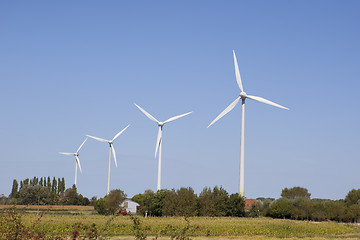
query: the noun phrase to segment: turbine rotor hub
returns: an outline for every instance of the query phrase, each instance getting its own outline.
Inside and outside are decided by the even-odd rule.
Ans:
[[[165,124],[163,122],[159,122],[158,125],[159,126],[161,127]]]
[[[248,96],[247,95],[246,92],[241,92],[240,95],[241,98],[244,99]]]

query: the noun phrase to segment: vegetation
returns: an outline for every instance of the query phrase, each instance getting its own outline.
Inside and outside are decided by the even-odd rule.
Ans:
[[[150,190],[146,190],[143,194],[138,194],[133,197],[132,200],[139,203],[140,205],[138,212],[143,215],[156,216],[205,216],[236,216],[238,217],[245,216],[244,205],[244,199],[237,194],[229,195],[225,189],[216,186],[212,189],[205,187],[198,197],[197,196],[192,188],[181,188],[177,190],[173,189],[171,190],[161,190],[156,193]]]
[[[126,215],[121,214],[117,215],[106,216],[95,214],[89,214],[88,207],[57,206],[57,208],[69,208],[69,213],[75,208],[81,211],[70,214],[59,214],[54,210],[49,210],[45,212],[22,214],[15,209],[11,208],[0,215],[0,239],[99,239],[117,236],[134,236],[138,239],[151,239],[160,237],[163,239],[189,239],[195,237],[224,237],[232,238],[236,237],[257,239],[280,238],[311,238],[315,239],[326,238],[356,238],[360,237],[360,230],[357,225],[347,224],[341,224],[334,222],[318,222],[275,219],[261,217],[257,218],[217,217],[191,217],[184,219],[184,217],[151,217],[145,218],[140,216]]]
[[[301,198],[307,198],[309,199],[311,195],[306,188],[298,187],[294,187],[289,189],[287,188],[283,189],[281,195],[281,197],[290,199]]]
[[[174,216],[193,217],[197,216],[210,217],[259,217],[259,216],[285,219],[315,221],[331,221],[356,223],[360,221],[360,190],[351,190],[343,200],[311,199],[311,195],[306,188],[301,187],[283,188],[280,199],[258,198],[258,202],[251,207],[245,208],[245,199],[236,194],[229,195],[224,188],[215,186],[214,188],[205,187],[198,196],[191,187],[168,190],[164,189],[155,193],[151,190],[147,190],[142,194],[135,195],[132,200],[139,203],[138,214],[145,216],[167,217]],[[106,215],[114,215],[119,209],[120,205],[126,197],[125,193],[120,189],[113,190],[106,196],[97,200],[95,196],[90,200],[78,193],[75,185],[71,188],[65,190],[65,182],[64,178],[56,180],[56,178],[39,178],[35,177],[32,179],[25,179],[19,183],[14,179],[11,193],[8,198],[4,197],[0,198],[0,204],[46,205],[92,205],[99,214]]]
[[[284,197],[274,201],[263,208],[263,215],[268,217],[279,218],[302,220],[325,221],[332,220],[330,221],[345,222],[360,222],[360,190],[351,190],[346,197],[345,200],[338,200],[336,201],[324,199],[309,199],[310,195],[307,191],[307,189],[296,187],[291,189],[284,188],[282,196]]]
[[[117,189],[109,192],[109,194],[104,197],[97,200],[94,205],[95,210],[100,214],[105,215],[112,215],[118,212],[121,203],[125,200],[126,196],[126,194],[121,190]]]
[[[18,181],[14,179],[11,193],[8,198],[4,198],[0,199],[0,204],[10,204],[37,205],[55,205],[59,204],[64,205],[88,205],[91,203],[90,200],[77,193],[77,190],[75,185],[71,188],[65,190],[65,180],[63,177],[62,179],[53,177],[52,182],[50,177],[44,177],[39,178],[35,177],[32,179],[28,178],[24,180],[20,181],[20,187]]]

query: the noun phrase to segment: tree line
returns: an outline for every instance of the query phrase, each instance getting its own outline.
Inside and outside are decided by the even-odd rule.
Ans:
[[[262,214],[262,215],[274,218],[280,218],[300,220],[325,221],[332,220],[330,221],[347,222],[360,222],[360,189],[357,190],[353,189],[347,194],[344,200],[313,199],[310,199],[310,193],[308,193],[307,189],[299,187],[295,187],[290,189],[286,188],[282,190],[281,198],[274,201],[264,201],[260,206],[259,210]]]
[[[140,205],[137,209],[137,213],[148,216],[215,216],[226,216],[241,217],[246,215],[244,208],[245,203],[243,198],[236,194],[229,195],[227,191],[224,188],[215,186],[213,189],[207,187],[197,196],[192,187],[168,190],[160,190],[155,193],[151,190],[147,190],[142,194],[138,194],[131,198]],[[119,208],[119,204],[126,198],[126,194],[120,190],[113,190],[106,196],[97,200],[94,206],[97,211],[101,214],[114,214]]]
[[[288,188],[282,189],[281,198],[276,200],[271,198],[257,198],[257,203],[245,210],[245,199],[236,194],[229,194],[224,188],[215,186],[214,188],[205,187],[198,196],[191,187],[168,190],[165,189],[155,192],[148,190],[132,197],[132,200],[140,204],[137,210],[139,214],[143,215],[160,217],[161,216],[208,216],[215,217],[219,216],[243,217],[247,216],[251,217],[264,216],[268,217],[301,220],[351,222],[360,222],[360,189],[356,190],[354,189],[349,192],[344,199],[339,200],[319,199],[310,199],[311,195],[306,188],[298,187]],[[89,199],[78,193],[75,184],[71,188],[65,189],[65,179],[45,177],[39,178],[35,177],[32,179],[26,179],[19,182],[14,179],[11,193],[8,198],[4,197],[0,198],[0,204],[49,205],[94,205],[95,210],[99,213],[107,215],[116,213],[119,209],[120,204],[126,199],[127,195],[121,190],[117,189],[112,191],[105,197],[98,199],[95,196]]]
[[[160,190],[155,193],[151,190],[147,190],[143,193],[134,196],[130,199],[140,204],[137,210],[138,214],[157,217],[166,216],[200,216],[223,217],[227,216],[232,217],[256,217],[263,216],[267,217],[300,220],[323,221],[354,222],[360,222],[360,190],[351,190],[343,200],[311,199],[311,195],[306,188],[298,187],[288,188],[282,189],[281,198],[276,200],[272,198],[257,198],[257,202],[245,209],[245,199],[236,194],[229,194],[224,188],[215,186],[213,189],[206,187],[198,196],[191,187],[168,190]],[[100,214],[113,214],[118,211],[120,203],[126,198],[126,194],[120,190],[112,190],[110,194],[96,201],[95,208]]]
[[[57,204],[66,205],[90,205],[92,201],[78,193],[75,185],[71,188],[65,189],[65,178],[57,178],[53,177],[51,181],[50,176],[44,177],[39,178],[35,176],[34,178],[30,179],[20,180],[20,185],[16,179],[13,180],[12,190],[8,198],[4,197],[0,199],[0,204],[31,205],[59,205]],[[93,202],[95,201],[93,198]]]

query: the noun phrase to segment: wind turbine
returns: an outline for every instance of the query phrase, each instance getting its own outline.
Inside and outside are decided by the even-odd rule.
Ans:
[[[244,147],[245,135],[244,131],[245,125],[245,101],[247,98],[260,102],[274,106],[280,108],[286,109],[288,110],[289,109],[285,107],[265,99],[257,96],[248,95],[244,92],[241,80],[241,78],[237,61],[236,56],[234,50],[233,51],[233,55],[235,68],[235,72],[237,83],[241,91],[239,97],[238,97],[222,112],[207,126],[209,127],[229,112],[235,107],[240,100],[242,100],[242,107],[241,130],[241,135],[240,158],[240,168],[239,191],[239,195],[243,196],[244,198]]]
[[[165,124],[185,116],[190,114],[193,112],[190,112],[180,115],[172,117],[167,120],[163,122],[161,122],[156,119],[151,115],[139,106],[138,105],[134,103],[136,107],[140,109],[149,119],[157,123],[159,128],[156,142],[155,157],[156,158],[158,150],[159,150],[158,167],[158,172],[157,187],[157,191],[161,189],[161,168],[162,140],[162,129],[164,125]]]
[[[109,158],[108,175],[107,194],[108,195],[110,191],[110,179],[111,161],[111,153],[113,154],[114,160],[116,166],[117,168],[117,164],[115,150],[113,146],[113,144],[114,140],[124,132],[130,125],[129,123],[129,125],[125,127],[125,128],[115,135],[113,139],[112,140],[108,140],[97,137],[96,137],[89,135],[85,135],[88,137],[92,138],[101,142],[105,142],[109,144]]]
[[[78,159],[80,149],[81,149],[84,144],[87,140],[87,137],[80,146],[75,153],[71,153],[61,152],[58,153],[65,155],[74,155],[75,157],[76,162],[75,169],[75,183],[73,184],[77,185],[77,167],[78,165],[81,173],[82,173],[80,162],[79,157]]]

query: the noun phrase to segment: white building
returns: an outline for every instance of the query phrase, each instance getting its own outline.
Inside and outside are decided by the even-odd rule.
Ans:
[[[120,206],[126,209],[127,212],[130,213],[135,214],[137,211],[137,207],[140,206],[139,204],[129,199],[127,199],[123,201]]]

